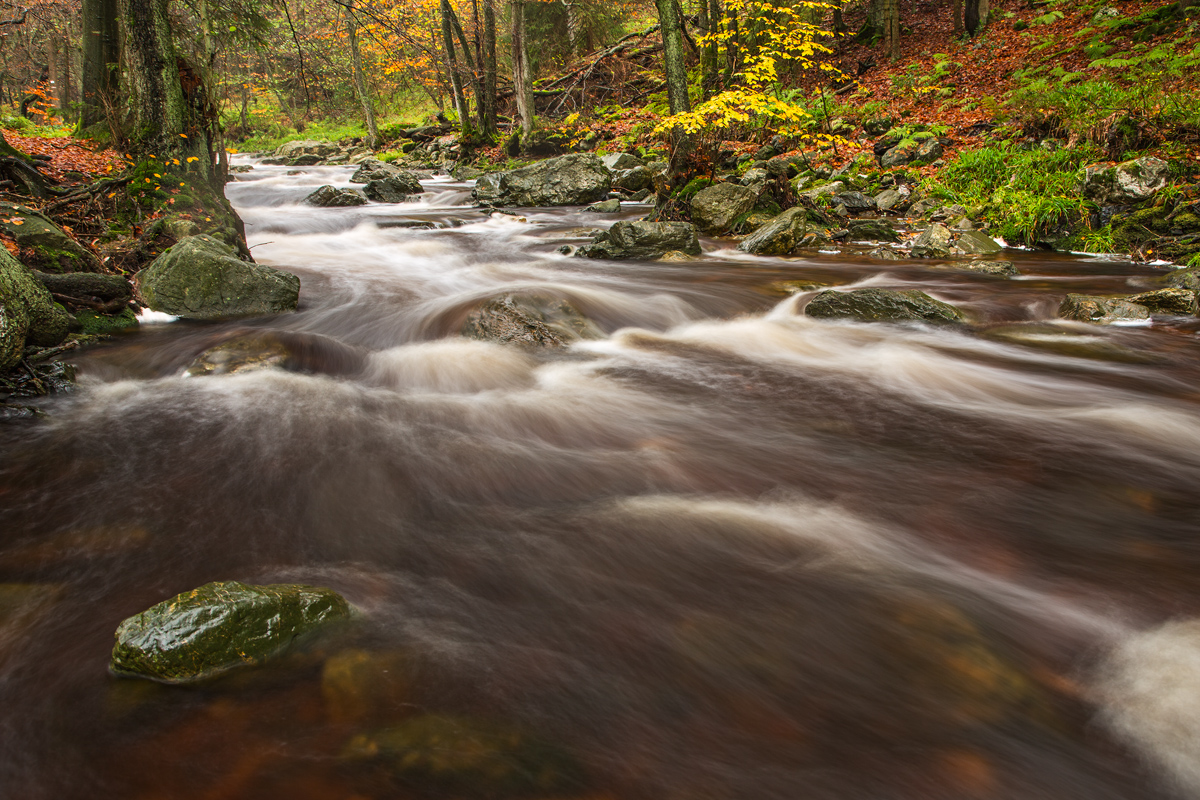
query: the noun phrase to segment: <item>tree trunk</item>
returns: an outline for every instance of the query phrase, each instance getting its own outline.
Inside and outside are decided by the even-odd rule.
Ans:
[[[953,0],[951,8],[953,29],[953,34],[960,37],[964,30],[963,21],[963,0]]]
[[[580,36],[583,19],[577,2],[569,2],[569,0],[561,0],[566,9],[567,19],[568,42],[569,54],[572,58],[576,56],[580,53]]]
[[[677,0],[656,0],[664,51],[664,61],[669,109],[672,115],[690,112],[681,12]],[[672,134],[672,147],[671,168],[673,175],[682,172],[691,150],[690,138],[677,128]]]
[[[971,36],[975,36],[982,28],[986,22],[989,12],[989,7],[988,0],[966,0],[965,15],[965,25],[967,30]]]
[[[175,157],[198,168],[204,178],[216,186],[224,177],[217,174],[214,152],[215,115],[199,74],[177,56],[167,12],[167,0],[121,0],[122,20],[129,52],[130,126],[129,131],[130,149],[140,155],[154,155],[161,161]],[[187,162],[188,157],[195,157],[197,161]]]
[[[459,119],[462,140],[470,137],[472,128],[469,110],[463,92],[462,83],[457,61],[450,17],[452,13],[448,0],[441,0],[441,30],[454,103]]]
[[[476,117],[481,131],[487,127],[482,99],[483,91],[480,74],[476,66],[469,44],[459,20],[452,7],[447,6],[449,10],[449,19],[454,33],[462,49],[463,55],[470,78],[472,91],[475,97],[476,111]]]
[[[116,89],[116,74],[121,63],[120,40],[118,33],[116,0],[83,0],[83,74],[80,78],[83,104],[83,119],[79,122],[85,128],[108,119],[108,110],[112,108]]]
[[[498,130],[497,105],[496,21],[495,17],[494,0],[483,0],[483,96],[481,101],[484,111],[483,135],[489,140],[494,140]]]
[[[522,137],[527,138],[531,135],[534,125],[534,110],[532,92],[532,77],[528,57],[525,24],[525,0],[511,0],[512,24],[512,54],[514,87],[517,109],[522,131]]]
[[[47,56],[48,94],[47,99],[48,112],[58,111],[60,118],[63,107],[61,103],[60,92],[61,82],[59,72],[59,56],[58,41],[52,33],[47,38],[47,45],[46,50]]]
[[[379,138],[375,114],[372,101],[367,89],[362,67],[362,61],[357,34],[357,22],[354,12],[353,0],[348,0],[346,7],[346,30],[350,48],[353,74],[355,89],[363,109],[368,136],[366,146],[373,150],[379,146]]]
[[[886,55],[890,58],[894,59],[900,56],[899,5],[898,0],[878,0],[878,23],[882,31],[881,44]]]

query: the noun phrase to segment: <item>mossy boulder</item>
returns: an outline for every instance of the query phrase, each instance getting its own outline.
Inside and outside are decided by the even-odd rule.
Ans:
[[[853,241],[873,241],[900,242],[900,236],[893,226],[883,220],[864,220],[862,221],[853,221],[848,224],[848,233],[847,238]]]
[[[758,193],[748,187],[730,183],[719,183],[707,187],[695,193],[690,202],[691,219],[700,229],[716,234],[727,233],[736,219],[752,211],[758,200]]]
[[[498,798],[520,796],[563,796],[578,791],[584,785],[583,770],[564,749],[513,726],[464,717],[427,714],[418,716],[392,727],[355,736],[344,748],[343,758],[349,762],[368,763],[393,782],[458,797]]]
[[[962,315],[954,306],[937,300],[922,292],[913,290],[899,291],[874,288],[866,288],[847,292],[825,291],[818,294],[805,308],[805,315],[823,319],[846,318],[869,322],[919,321],[937,324],[955,323],[962,321]]]
[[[342,596],[330,589],[294,584],[255,586],[232,581],[211,583],[173,597],[123,621],[118,628],[109,670],[117,675],[144,678],[166,683],[183,684],[206,680],[236,669],[258,665],[286,654],[300,640],[352,616],[351,607]]]
[[[817,211],[800,206],[796,206],[783,212],[762,226],[738,245],[738,249],[744,252],[760,255],[787,255],[799,247],[806,246],[815,246],[828,241],[823,223],[824,219]]]
[[[209,235],[184,238],[137,275],[137,292],[145,305],[155,310],[191,319],[214,319],[238,316],[271,314],[295,310],[298,303],[300,280],[296,275],[238,259],[231,248]]]
[[[939,223],[934,223],[921,233],[913,242],[911,253],[914,258],[944,258],[950,255],[951,249],[952,236],[951,232],[946,226]]]
[[[1148,319],[1150,315],[1149,309],[1145,306],[1123,298],[1109,298],[1076,294],[1072,293],[1066,296],[1059,307],[1058,316],[1062,318],[1089,323],[1104,324],[1115,322]]]
[[[390,181],[396,186],[396,190],[404,194],[418,194],[423,192],[418,176],[393,164],[371,158],[363,161],[349,180],[353,183],[369,184],[373,181]],[[455,177],[460,180],[466,180],[456,173]]]
[[[140,325],[137,316],[128,306],[115,314],[104,314],[88,309],[82,309],[76,312],[75,317],[78,324],[80,333],[88,335],[106,335],[136,328]]]
[[[618,221],[607,231],[597,235],[591,243],[579,248],[576,256],[596,259],[635,260],[653,260],[670,251],[677,250],[693,255],[699,255],[701,251],[695,228],[692,224],[683,222]]]
[[[972,255],[994,255],[1000,253],[1002,249],[1001,245],[989,236],[979,231],[970,230],[961,234],[955,243],[957,250],[963,254]]]
[[[543,206],[586,205],[606,198],[612,186],[612,175],[598,157],[590,154],[570,154],[534,163],[529,166],[508,172],[493,173],[479,180],[473,192],[476,202],[487,205],[502,205],[528,207]]]
[[[95,256],[80,245],[68,234],[38,211],[19,204],[9,203],[0,203],[0,230],[12,237],[20,249],[22,262],[32,269],[48,272],[96,272],[99,268],[99,263]]]
[[[389,203],[402,203],[410,200],[410,195],[407,190],[408,186],[407,182],[388,177],[370,180],[365,186],[363,192],[368,199],[378,202]]]
[[[1082,188],[1084,196],[1102,205],[1138,203],[1148,199],[1167,185],[1170,175],[1169,165],[1163,160],[1149,156],[1113,165],[1093,165],[1086,168]]]
[[[1196,315],[1197,311],[1197,299],[1195,291],[1184,288],[1165,288],[1141,293],[1124,298],[1130,302],[1145,306],[1153,312],[1186,316]]]
[[[353,189],[335,187],[331,185],[323,185],[303,199],[306,204],[322,207],[350,207],[363,205],[367,203],[367,197],[362,193]]]
[[[132,289],[128,280],[123,275],[110,275],[98,273],[47,273],[34,271],[33,276],[51,293],[78,298],[92,298],[102,301],[132,298]]]
[[[0,248],[0,370],[9,369],[21,359],[25,345],[52,346],[62,342],[68,332],[70,319],[65,309],[54,302],[49,292],[36,280],[31,272],[8,253],[6,249]]]

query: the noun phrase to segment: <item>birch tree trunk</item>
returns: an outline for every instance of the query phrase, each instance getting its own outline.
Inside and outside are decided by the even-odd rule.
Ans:
[[[447,65],[455,107],[458,114],[462,139],[468,139],[472,128],[470,115],[463,92],[461,76],[459,72],[450,17],[452,13],[448,0],[441,0],[441,25],[443,44],[446,53]]]
[[[525,0],[511,0],[512,24],[513,77],[517,109],[522,131],[522,138],[526,139],[531,135],[534,125],[534,110],[532,92],[532,77],[528,57],[525,24]]]

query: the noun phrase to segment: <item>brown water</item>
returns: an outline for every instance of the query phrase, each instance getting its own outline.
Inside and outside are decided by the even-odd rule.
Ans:
[[[81,355],[82,390],[48,404],[50,423],[0,429],[0,796],[17,798],[328,798],[509,796],[489,783],[423,782],[384,762],[351,758],[355,744],[426,713],[514,729],[553,743],[580,765],[552,796],[600,798],[1157,798],[1200,794],[1200,509],[1200,348],[1194,322],[1108,329],[1047,323],[1065,291],[1122,293],[1147,286],[1159,271],[1114,260],[1016,252],[1022,278],[1008,280],[835,254],[782,260],[742,256],[713,240],[693,263],[606,263],[568,259],[554,250],[600,220],[577,210],[531,210],[523,221],[466,208],[466,185],[433,181],[422,204],[323,210],[297,204],[317,184],[347,181],[348,168],[312,168],[297,176],[261,166],[230,187],[259,261],[295,270],[303,280],[301,311],[284,317],[217,324],[159,323]],[[361,627],[273,667],[190,690],[111,678],[105,670],[117,623],[154,603],[211,580],[312,583],[334,587],[365,612]],[[477,300],[516,289],[568,297],[610,335],[557,354],[532,354],[453,336]],[[797,311],[810,295],[782,296],[768,286],[782,280],[924,289],[967,310],[976,324],[963,330],[810,321]],[[272,330],[302,353],[297,370],[182,378],[195,355],[224,340]]]

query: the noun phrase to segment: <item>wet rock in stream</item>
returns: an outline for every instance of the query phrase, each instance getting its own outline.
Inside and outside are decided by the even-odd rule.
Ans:
[[[937,300],[922,292],[914,290],[899,291],[871,288],[866,288],[846,292],[824,291],[817,295],[805,308],[804,313],[812,317],[826,319],[846,318],[869,322],[920,321],[938,324],[962,322],[962,314],[954,306]]]
[[[492,299],[469,313],[460,331],[462,335],[476,339],[533,348],[561,348],[581,339],[603,339],[603,332],[568,302],[559,298],[537,295],[513,295]]]
[[[114,675],[145,678],[166,683],[195,683],[241,668],[258,665],[286,654],[299,641],[330,625],[348,620],[353,612],[345,599],[330,589],[294,584],[255,586],[232,581],[211,583],[174,597],[123,621],[118,628],[109,668]]]
[[[1084,322],[1103,324],[1118,322],[1148,319],[1151,313],[1147,307],[1122,298],[1110,298],[1069,293],[1064,299],[1058,308],[1058,314],[1061,318]]]
[[[577,257],[620,260],[650,260],[658,258],[671,251],[681,251],[694,256],[699,255],[701,251],[694,225],[684,222],[663,222],[621,221],[616,223],[607,231],[596,236],[592,243],[580,247],[576,252]]]

